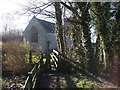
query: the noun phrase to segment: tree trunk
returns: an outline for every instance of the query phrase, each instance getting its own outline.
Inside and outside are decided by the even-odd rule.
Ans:
[[[55,4],[55,11],[56,19],[57,31],[56,29],[57,33],[57,37],[58,43],[57,42],[58,47],[58,50],[62,53],[64,54],[64,43],[63,34],[62,21],[62,11],[60,6],[60,2],[55,2],[54,6]]]
[[[93,3],[94,8],[94,12],[96,12],[96,19],[97,17],[96,26],[97,32],[100,36],[100,49],[102,50],[101,54],[102,52],[102,57],[103,61],[102,59],[105,70],[106,69],[108,65],[107,66],[108,62],[108,57],[110,49],[111,45],[110,47],[111,44],[109,40],[110,38],[109,34],[110,36],[110,34],[108,29],[106,20],[108,20],[110,19],[105,17],[108,16],[102,12],[109,12],[109,10],[107,9],[103,9],[103,4],[102,6],[100,2],[98,3],[99,2],[95,3],[97,2]],[[108,4],[109,3],[105,4],[108,5]]]
[[[97,68],[96,61],[94,58],[94,56],[91,40],[91,35],[90,31],[91,33],[89,25],[90,26],[89,24],[90,20],[89,10],[88,12],[89,8],[89,5],[86,7],[86,3],[81,3],[83,4],[79,3],[83,6],[81,7],[80,8],[82,15],[80,16],[84,19],[80,22],[82,22],[81,28],[82,26],[83,38],[84,49],[87,65],[87,69],[88,71],[93,73],[97,73],[96,66]],[[83,9],[84,6],[85,7],[87,8],[85,9]]]

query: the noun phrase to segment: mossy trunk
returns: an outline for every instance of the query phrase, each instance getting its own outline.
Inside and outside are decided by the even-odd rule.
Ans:
[[[64,54],[64,43],[63,34],[62,21],[62,10],[61,9],[60,2],[55,2],[54,4],[55,8],[56,22],[57,29],[56,27],[57,31],[56,29],[57,33],[57,43],[58,41],[57,46],[58,44],[58,49],[60,52]]]
[[[86,68],[89,72],[93,73],[97,73],[97,72],[96,68],[97,70],[96,66],[97,68],[96,61],[94,58],[93,47],[92,49],[91,35],[90,26],[89,28],[90,24],[89,26],[90,20],[89,9],[90,7],[88,3],[87,7],[86,6],[87,3],[81,3],[80,1],[79,8],[81,10],[81,14],[82,20],[80,18],[81,23],[82,22],[81,26],[82,30],[83,41],[84,49],[85,56],[87,65],[86,64]],[[82,8],[85,7],[86,7],[86,8]]]
[[[108,9],[104,9],[105,5],[106,4],[107,8],[109,4],[110,3],[108,3],[101,4],[101,2],[99,2],[95,3],[97,2],[91,4],[94,6],[94,11],[96,14],[96,24],[97,34],[99,34],[100,38],[100,47],[99,45],[100,51],[101,51],[99,56],[101,61],[102,61],[102,62],[104,66],[104,70],[105,69],[107,68],[108,60],[109,57],[108,57],[110,49],[110,46],[111,44],[109,40],[110,39],[110,35],[109,30],[107,26],[108,26],[106,20],[109,20],[109,18],[107,18],[107,15],[109,11]],[[103,12],[108,12],[106,14]],[[104,8],[103,6],[104,4]]]

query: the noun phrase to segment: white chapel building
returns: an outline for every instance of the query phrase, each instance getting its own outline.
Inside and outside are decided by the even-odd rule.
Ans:
[[[56,40],[55,29],[55,24],[44,20],[39,19],[34,16],[30,21],[28,25],[24,31],[23,33],[23,37],[25,40],[25,41],[29,43],[32,48],[36,48],[42,51],[52,50],[57,48]]]

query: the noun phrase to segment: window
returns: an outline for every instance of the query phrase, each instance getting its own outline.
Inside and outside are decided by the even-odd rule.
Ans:
[[[31,30],[31,42],[38,42],[38,30],[34,27],[32,27]]]

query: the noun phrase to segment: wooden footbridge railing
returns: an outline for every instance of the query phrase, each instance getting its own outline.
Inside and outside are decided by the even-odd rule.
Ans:
[[[45,70],[48,70],[48,66],[51,66],[49,65],[51,61],[47,61],[43,62],[43,55],[36,64],[35,64],[30,72],[28,72],[28,74],[27,78],[23,87],[23,90],[30,90],[34,89],[36,84],[37,78],[37,76],[38,78],[40,74],[41,76],[44,72],[48,72]],[[50,58],[51,58],[54,68],[57,68],[58,64],[57,66],[58,62],[58,58],[53,54],[53,58],[50,54],[47,54],[46,59],[46,60],[50,60]],[[52,52],[56,54],[57,51],[53,50],[56,52]]]
[[[28,72],[28,76],[25,82],[25,85],[23,86],[23,90],[30,90],[35,87],[36,81],[38,76],[40,72],[39,72],[42,65],[41,66],[42,62],[41,62],[43,58],[42,56],[40,59],[34,66],[30,72]]]
[[[42,74],[54,72],[60,73],[71,71],[69,70],[71,66],[67,63],[69,63],[69,59],[67,62],[67,60],[63,60],[63,58],[67,58],[58,52],[59,51],[53,50],[52,54],[46,54],[46,60],[47,61],[43,62],[43,57],[44,59],[43,55],[40,59],[34,66],[30,72],[28,72],[28,76],[26,80],[24,85],[23,90],[31,90],[35,88],[37,79],[38,77],[42,76]]]

